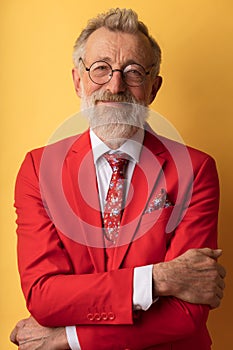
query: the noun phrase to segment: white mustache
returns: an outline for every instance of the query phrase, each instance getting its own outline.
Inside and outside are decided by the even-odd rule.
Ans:
[[[136,104],[141,104],[135,98],[129,91],[127,91],[123,93],[114,94],[107,90],[108,91],[104,91],[98,90],[99,91],[95,91],[91,96],[87,97],[88,96],[83,96],[83,100],[84,99],[88,100],[88,103],[89,107],[94,106],[100,101],[113,102],[118,102]]]

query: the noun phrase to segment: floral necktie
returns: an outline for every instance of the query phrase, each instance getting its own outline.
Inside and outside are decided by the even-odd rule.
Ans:
[[[120,224],[122,213],[122,208],[124,195],[125,183],[125,177],[124,175],[126,167],[128,163],[127,155],[123,153],[108,154],[107,152],[104,156],[108,162],[112,169],[112,176],[110,182],[105,205],[103,222],[104,220],[104,232],[106,239],[110,241],[115,245],[119,232]]]

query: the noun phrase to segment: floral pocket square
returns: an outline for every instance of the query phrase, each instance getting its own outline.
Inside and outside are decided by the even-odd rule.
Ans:
[[[146,210],[145,209],[145,213],[150,213],[154,211],[155,210],[160,210],[168,207],[173,206],[173,205],[168,198],[168,197],[167,193],[165,189],[161,189],[159,194],[156,194],[156,195],[150,202]]]

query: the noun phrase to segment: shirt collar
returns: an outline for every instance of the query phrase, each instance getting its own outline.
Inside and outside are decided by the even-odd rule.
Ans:
[[[139,162],[140,156],[141,151],[144,138],[144,131],[143,129],[139,129],[133,136],[133,137],[129,139],[119,148],[115,150],[114,149],[114,153],[118,151],[126,153],[128,155],[137,163]],[[111,149],[102,141],[99,138],[94,132],[91,128],[90,131],[90,137],[93,154],[95,164],[102,155],[107,152],[113,152],[113,150]]]

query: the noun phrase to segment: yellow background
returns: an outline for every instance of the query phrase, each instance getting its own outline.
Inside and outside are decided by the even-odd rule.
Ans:
[[[233,113],[232,105],[233,71],[232,67],[233,59],[233,2],[229,0],[157,0],[89,1],[67,0],[1,0],[0,10],[0,20],[1,46],[0,63],[1,77],[0,81],[1,137],[1,233],[0,238],[1,300],[0,309],[1,315],[0,348],[4,350],[16,348],[8,342],[10,330],[18,319],[27,316],[26,310],[19,283],[16,260],[15,216],[13,206],[13,191],[16,174],[26,152],[31,149],[45,144],[51,134],[62,121],[79,110],[79,103],[73,90],[71,75],[72,62],[71,58],[72,46],[81,29],[85,26],[87,19],[110,7],[131,7],[136,10],[161,45],[163,52],[162,74],[164,79],[164,85],[152,107],[166,117],[179,131],[186,143],[212,154],[217,162],[220,177],[222,194],[221,198],[219,246],[225,251],[221,261],[228,269],[227,287],[224,300],[220,308],[211,312],[209,326],[214,342],[213,350],[229,350],[232,346],[232,313],[233,286],[232,277],[232,248],[233,244],[232,213],[233,192],[232,188],[233,150]],[[80,123],[80,131],[85,127]]]

